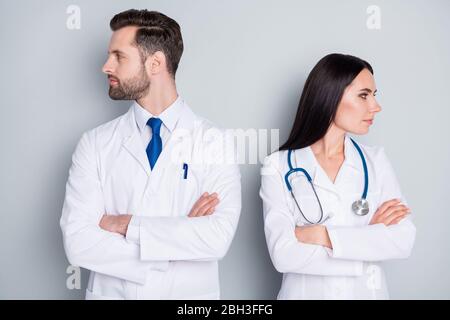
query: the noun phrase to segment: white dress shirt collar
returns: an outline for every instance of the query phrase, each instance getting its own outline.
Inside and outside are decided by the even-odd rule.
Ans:
[[[136,122],[140,132],[146,129],[147,121],[152,117],[156,117],[160,119],[165,127],[171,132],[175,129],[176,124],[180,116],[182,108],[182,99],[179,95],[176,100],[168,107],[158,116],[153,115],[143,107],[141,106],[135,101],[133,105],[133,108],[135,115]]]

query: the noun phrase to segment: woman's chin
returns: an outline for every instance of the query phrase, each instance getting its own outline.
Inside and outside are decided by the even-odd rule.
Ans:
[[[356,135],[364,135],[368,133],[369,131],[369,127],[359,127],[361,128],[357,128],[352,130],[348,130],[349,133]]]

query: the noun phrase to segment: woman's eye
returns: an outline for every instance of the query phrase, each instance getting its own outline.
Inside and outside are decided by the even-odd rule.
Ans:
[[[367,96],[367,94],[361,94],[360,97],[365,100],[366,100]]]

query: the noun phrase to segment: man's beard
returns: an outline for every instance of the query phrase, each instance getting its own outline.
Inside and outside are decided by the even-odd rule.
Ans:
[[[147,75],[145,71],[145,67],[142,67],[138,75],[126,80],[120,80],[114,77],[111,77],[118,81],[116,86],[110,86],[109,91],[109,95],[111,99],[116,100],[136,100],[141,98],[146,95],[150,87],[150,80]]]

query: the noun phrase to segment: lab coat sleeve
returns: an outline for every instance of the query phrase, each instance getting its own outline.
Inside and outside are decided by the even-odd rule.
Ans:
[[[322,246],[302,243],[298,241],[295,235],[295,220],[287,204],[287,188],[284,187],[284,181],[276,163],[278,160],[273,161],[277,153],[266,158],[264,165],[261,171],[261,183],[260,196],[263,202],[264,228],[267,244],[270,256],[276,270],[282,273],[298,273],[315,275],[338,276],[358,276],[362,274],[363,270],[363,262],[359,261],[349,261],[334,259],[328,256],[326,249]]]
[[[147,271],[150,267],[149,263],[142,262],[139,258],[139,246],[129,242],[121,235],[103,230],[99,226],[99,222],[105,211],[102,191],[97,169],[95,149],[95,131],[89,131],[82,136],[72,157],[72,162],[66,187],[66,192],[60,222],[63,235],[63,241],[66,254],[69,261],[72,265],[79,266],[97,272],[138,283],[144,284]]]
[[[137,240],[140,245],[140,259],[148,261],[183,260],[195,260],[199,261],[218,260],[224,257],[230,245],[236,231],[241,209],[241,188],[239,168],[237,164],[213,164],[205,175],[203,187],[205,192],[217,193],[220,201],[214,212],[210,215],[199,217],[188,217],[186,212],[181,216],[170,217],[164,216],[159,217],[139,216],[133,216],[131,234],[126,238]],[[135,228],[139,224],[139,231]]]
[[[341,259],[372,261],[380,261],[394,259],[400,259],[409,257],[412,250],[415,239],[416,229],[409,215],[397,224],[389,226],[382,224],[369,225],[361,227],[327,227],[333,249],[328,251],[331,257]],[[375,165],[383,168],[380,172],[381,180],[381,196],[380,205],[389,200],[396,198],[401,199],[406,205],[406,201],[402,195],[399,184],[397,180],[393,169],[385,154],[384,150],[380,148]]]

